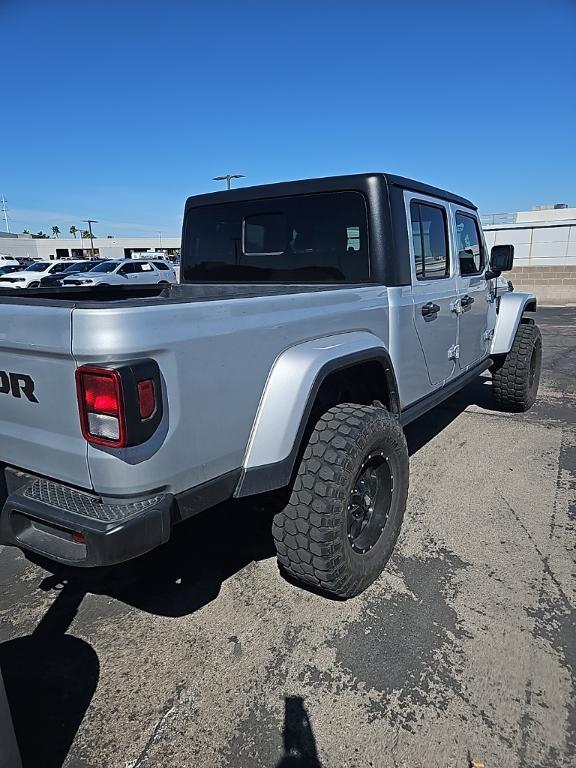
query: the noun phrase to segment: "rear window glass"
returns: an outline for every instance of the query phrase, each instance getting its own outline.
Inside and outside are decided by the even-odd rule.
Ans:
[[[189,209],[186,217],[183,256],[183,279],[189,281],[224,282],[298,282],[327,283],[340,282],[361,283],[370,279],[366,205],[363,196],[357,192],[338,192],[229,203]]]
[[[153,262],[155,266],[158,270],[169,270],[169,266],[162,262],[156,261],[154,262]]]

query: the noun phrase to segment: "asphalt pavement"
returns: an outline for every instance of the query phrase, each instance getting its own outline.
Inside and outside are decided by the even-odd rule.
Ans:
[[[180,526],[169,545],[134,562],[103,571],[74,571],[32,562],[16,549],[0,547],[0,660],[26,768],[214,768],[338,768],[353,767],[468,768],[474,761],[488,768],[546,768],[576,766],[576,594],[575,590],[576,476],[576,308],[554,308],[537,312],[544,339],[544,368],[539,400],[529,414],[501,414],[492,403],[490,377],[482,378],[407,429],[411,458],[411,486],[405,523],[396,551],[381,578],[360,597],[346,602],[330,600],[290,584],[278,572],[270,536],[270,512],[247,502],[226,504]]]

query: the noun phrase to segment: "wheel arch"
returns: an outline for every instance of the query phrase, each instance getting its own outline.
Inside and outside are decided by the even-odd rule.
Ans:
[[[234,494],[239,498],[285,487],[289,484],[300,453],[310,430],[310,424],[336,403],[351,401],[366,405],[378,400],[392,412],[398,414],[400,409],[397,383],[390,355],[379,338],[368,332],[361,331],[335,335],[303,343],[287,349],[277,358],[269,374],[254,422],[244,459],[242,473]]]
[[[502,295],[499,299],[499,307],[491,349],[491,355],[507,354],[511,349],[518,327],[522,320],[524,313],[536,311],[537,305],[536,297],[532,294],[514,291]]]

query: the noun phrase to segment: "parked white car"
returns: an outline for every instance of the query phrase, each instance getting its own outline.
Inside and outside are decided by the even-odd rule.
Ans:
[[[0,254],[0,267],[6,266],[19,265],[19,262],[15,258],[10,255],[6,254]]]
[[[88,272],[63,279],[62,287],[122,285],[131,284],[154,284],[177,283],[176,273],[170,264],[161,260],[126,259],[121,261],[111,260],[102,262]]]
[[[74,262],[71,260],[59,260],[57,261],[43,261],[35,262],[20,271],[0,275],[0,288],[35,288],[39,287],[41,278],[63,271]]]

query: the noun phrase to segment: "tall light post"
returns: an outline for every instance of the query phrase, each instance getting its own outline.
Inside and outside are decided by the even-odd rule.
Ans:
[[[77,230],[75,230],[80,232],[81,244],[81,258],[85,257],[84,256],[83,250],[83,232],[82,228],[77,228]]]
[[[227,190],[231,190],[231,180],[234,179],[243,178],[246,176],[243,174],[228,174],[214,177],[213,176],[213,180],[222,181],[226,181]]]
[[[94,258],[94,254],[93,237],[92,229],[91,227],[92,223],[98,223],[98,221],[97,220],[93,220],[87,219],[89,220],[83,220],[83,222],[88,224],[89,229],[89,233],[91,245],[91,254],[92,258]]]
[[[159,244],[161,250],[162,248],[162,233],[161,231],[157,231],[159,236]]]

